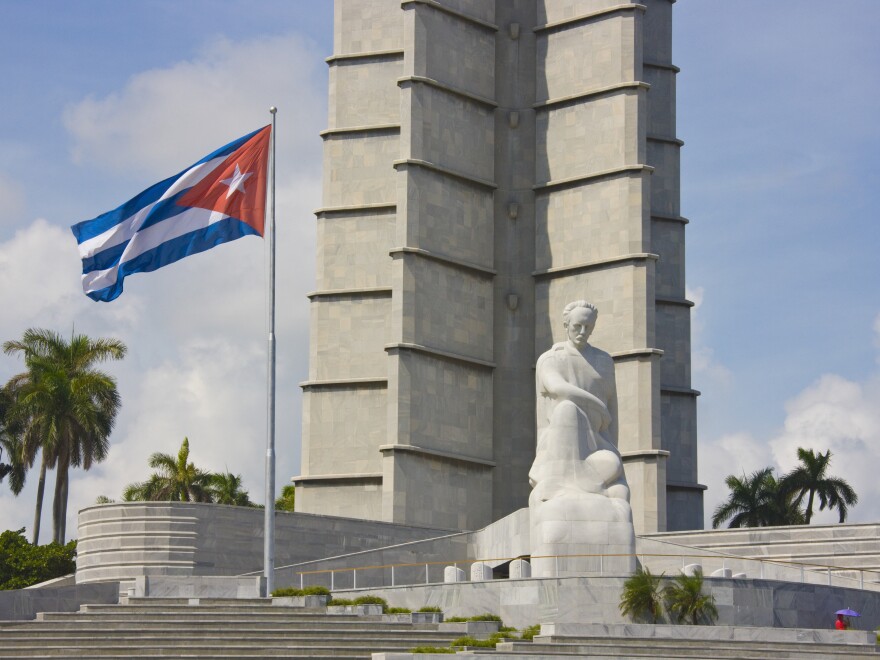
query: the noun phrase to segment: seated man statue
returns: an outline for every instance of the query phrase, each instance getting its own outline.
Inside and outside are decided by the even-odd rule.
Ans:
[[[540,356],[536,369],[537,451],[529,476],[532,491],[529,499],[532,575],[536,577],[598,573],[629,574],[635,568],[635,541],[628,489],[617,444],[617,408],[614,364],[611,355],[587,343],[598,318],[597,308],[580,299],[567,305],[563,313],[563,323],[568,338]]]

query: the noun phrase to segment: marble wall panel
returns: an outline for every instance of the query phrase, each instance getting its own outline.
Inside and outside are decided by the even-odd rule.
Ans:
[[[641,59],[638,55],[634,35],[641,17],[639,12],[621,12],[597,21],[582,23],[563,29],[539,33],[536,44],[536,101],[540,102],[584,92],[616,84],[640,79]]]
[[[645,121],[643,107],[644,89],[625,89],[615,93],[542,109],[536,116],[537,151],[536,158],[536,181],[540,183],[587,175],[644,162],[643,133],[640,127]]]
[[[660,255],[656,265],[656,295],[669,298],[684,299],[685,295],[685,228],[683,224],[676,222],[660,220],[653,220],[651,227],[650,252]]]
[[[677,144],[648,140],[647,145],[647,163],[655,168],[651,183],[651,212],[667,215],[676,216],[680,215],[680,148]]]
[[[391,203],[395,201],[396,192],[393,162],[399,155],[399,139],[397,135],[375,134],[366,136],[358,135],[331,135],[324,141],[323,206],[328,207]]]
[[[379,473],[381,457],[377,448],[386,441],[386,417],[387,391],[380,387],[361,387],[357,388],[339,388],[306,390],[303,395],[304,405],[304,435],[308,434],[313,437],[332,438],[332,442],[311,443],[308,452],[303,455],[303,474],[309,476],[337,474]],[[348,515],[341,512],[331,515]]]
[[[656,307],[657,330],[656,335],[656,346],[665,352],[660,360],[661,382],[665,385],[673,385],[681,387],[689,387],[691,382],[690,307],[678,304],[672,304],[657,302]]]
[[[403,333],[401,341],[424,345],[428,347],[488,361],[492,360],[493,315],[492,310],[493,293],[492,280],[488,277],[413,254],[407,254],[403,259],[407,273],[408,286],[401,296],[412,296],[412,334]]]
[[[661,442],[662,448],[670,452],[668,463],[668,481],[692,484],[697,482],[697,440],[696,417],[696,396],[674,393],[661,393],[662,435]],[[676,529],[688,529],[683,526]]]
[[[676,137],[676,75],[673,70],[644,66],[642,78],[651,86],[647,94],[647,135],[671,138]]]
[[[651,252],[651,239],[645,206],[648,195],[646,182],[643,176],[634,175],[588,181],[580,185],[540,192],[535,199],[536,241],[535,266],[539,270],[598,261],[627,254]]]
[[[397,407],[394,419],[389,420],[389,426],[397,424],[394,442],[490,460],[492,459],[492,370],[459,362],[436,358],[418,351],[400,350],[396,356],[392,355],[392,367],[395,371],[393,395],[396,399]]]
[[[600,10],[631,3],[632,0],[539,0],[536,4],[536,17],[538,25],[562,21],[593,13]]]
[[[314,298],[311,303],[310,380],[317,380],[385,377],[387,367],[384,347],[390,340],[390,297],[335,296],[331,298],[320,297]]]
[[[418,167],[410,167],[399,176],[399,213],[408,220],[398,225],[397,245],[421,248],[430,252],[491,268],[494,257],[494,236],[493,195],[491,190],[477,186]]]
[[[403,71],[403,61],[401,55],[398,59],[378,58],[369,58],[336,62],[329,70],[329,109],[328,128],[340,128],[399,123],[399,93],[397,82]]]
[[[324,215],[319,217],[317,223],[317,274],[316,289],[321,290],[333,290],[359,288],[390,287],[391,283],[391,259],[388,251],[393,247],[396,218],[393,212],[352,215]]]
[[[491,108],[430,85],[419,83],[405,83],[402,88],[401,103],[406,105],[410,116],[410,130],[406,133],[409,141],[406,157],[422,160],[458,172],[489,181],[494,180],[494,113]]]
[[[320,511],[322,515],[377,520],[381,519],[381,485],[373,483],[359,484],[355,483],[335,484],[324,483],[319,486],[306,482],[297,486],[296,491],[297,507],[301,499],[304,512]]]
[[[491,469],[487,467],[420,454],[399,452],[386,452],[383,488],[384,506],[386,519],[391,519],[408,524],[467,529],[479,528],[491,522],[491,502],[492,482]]]
[[[401,11],[400,0],[334,0],[334,54],[339,55],[391,50],[403,48],[403,15]]]
[[[415,8],[412,26],[414,43],[421,46],[407,52],[408,64],[405,71],[410,75],[423,76],[485,98],[493,98],[495,90],[494,65],[495,53],[495,32],[489,29],[427,6],[422,5]],[[493,5],[484,1],[483,5]]]
[[[646,5],[647,10],[644,15],[642,33],[644,57],[645,61],[657,62],[668,64],[672,64],[672,21],[673,3],[668,0],[639,0],[640,4]]]

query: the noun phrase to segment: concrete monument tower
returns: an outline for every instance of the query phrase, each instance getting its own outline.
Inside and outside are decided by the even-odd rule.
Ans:
[[[675,128],[675,67],[671,60],[672,0],[336,0],[328,125],[325,140],[323,206],[318,211],[318,289],[311,295],[310,376],[304,387],[302,474],[294,478],[300,511],[448,528],[476,529],[528,504],[528,472],[536,454],[535,367],[537,356],[566,337],[557,315],[570,300],[587,299],[600,310],[593,340],[613,357],[617,388],[619,444],[637,533],[702,527],[702,487],[697,483],[696,394],[690,385],[690,303],[685,298],[684,220],[679,211],[679,142]]]

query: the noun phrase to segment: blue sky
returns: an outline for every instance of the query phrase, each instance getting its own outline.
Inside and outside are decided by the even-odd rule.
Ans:
[[[213,149],[268,122],[267,106],[279,106],[278,483],[299,472],[300,382],[307,377],[308,293],[314,285],[314,209],[320,206],[321,142],[317,132],[326,127],[326,57],[332,53],[332,4],[328,1],[160,0],[0,1],[0,77],[4,82],[0,132],[0,339],[14,338],[31,325],[117,336],[130,345],[126,362],[109,367],[118,377],[124,403],[108,460],[88,472],[72,472],[71,512],[148,475],[147,456],[154,451],[174,452],[188,435],[195,461],[206,468],[241,473],[254,499],[262,499],[265,313],[263,241],[247,238],[147,276],[130,279],[123,297],[108,306],[91,302],[80,291],[77,252],[67,226],[113,208],[144,188],[194,162]],[[876,70],[880,60],[880,2],[853,0],[831,12],[823,0],[680,0],[675,4],[674,61],[682,70],[678,78],[678,137],[686,142],[682,155],[682,214],[692,220],[687,229],[687,280],[693,311],[694,387],[699,390],[700,480],[707,485],[707,515],[724,495],[723,476],[769,465],[789,469],[798,445],[834,451],[833,471],[854,483],[862,498],[851,519],[877,520],[880,488],[872,474],[880,456],[880,308],[877,217],[880,96]],[[0,530],[31,525],[34,478],[18,500],[0,486]],[[19,371],[20,362],[0,355],[0,379]]]

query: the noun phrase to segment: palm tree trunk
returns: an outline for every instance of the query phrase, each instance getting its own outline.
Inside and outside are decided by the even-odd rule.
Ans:
[[[60,537],[59,544],[64,545],[66,538],[66,529],[69,481],[69,471],[65,469],[65,475],[61,503],[62,512],[61,510],[60,529]]]
[[[53,503],[53,541],[58,543],[63,544],[64,540],[64,524],[63,497],[66,492],[66,486],[69,464],[69,458],[65,450],[58,456],[57,471]]]
[[[38,544],[42,511],[42,504],[44,495],[46,474],[46,457],[45,452],[42,452],[41,466],[38,481],[35,511],[35,515],[33,527],[32,541],[32,545],[36,546]]]
[[[814,490],[810,488],[807,506],[805,513],[806,524],[810,524],[811,519],[813,512]]]

